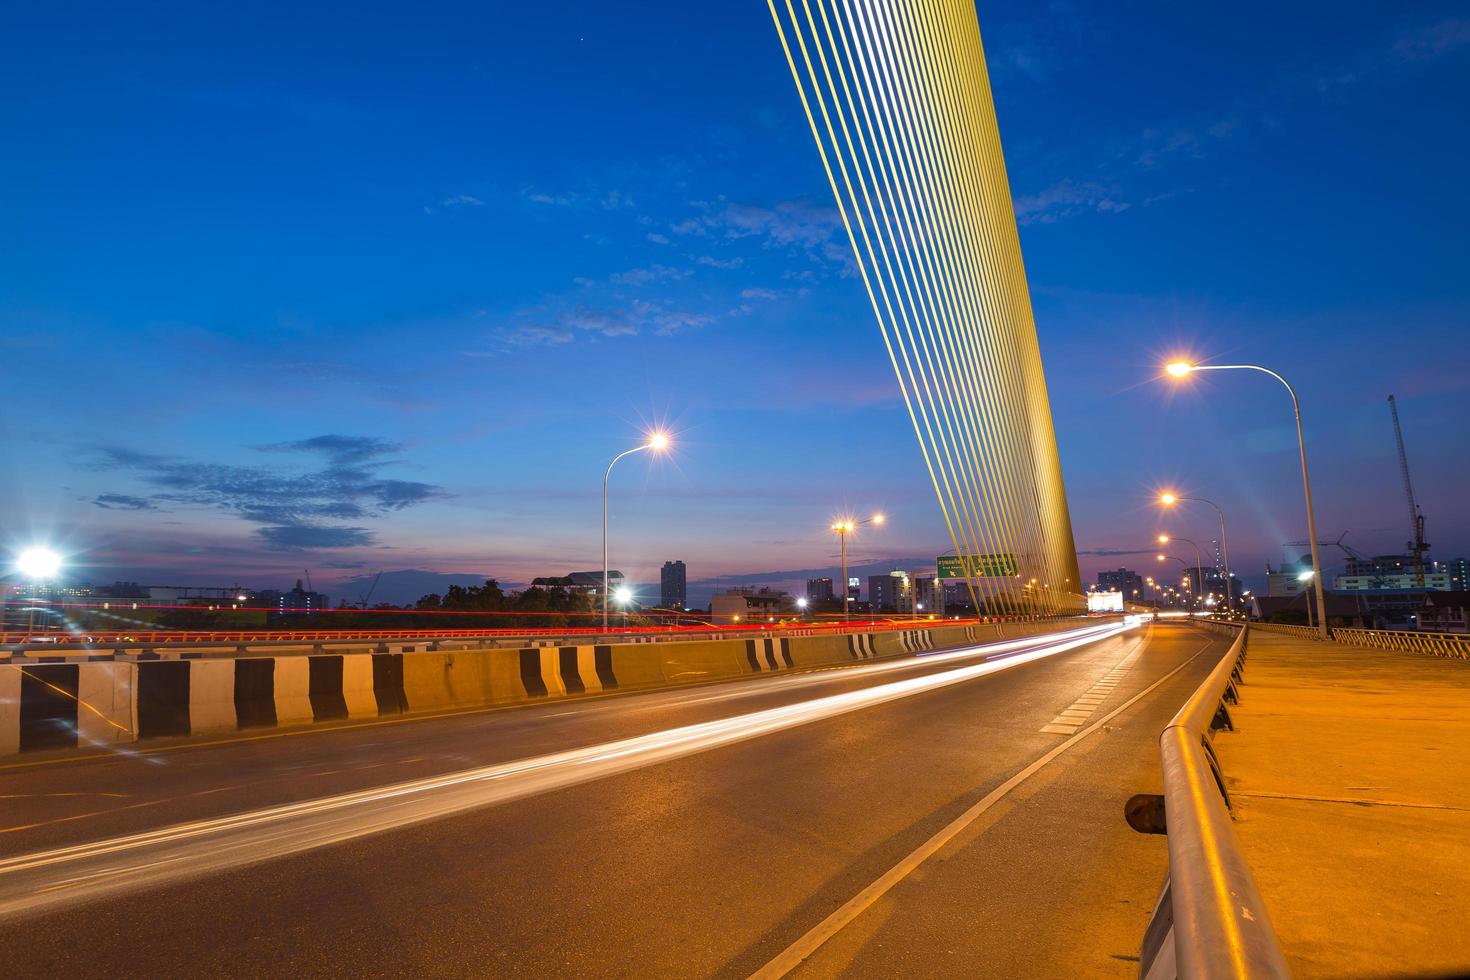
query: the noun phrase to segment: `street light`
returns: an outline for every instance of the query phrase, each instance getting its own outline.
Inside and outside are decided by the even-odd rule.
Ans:
[[[22,576],[30,581],[32,588],[32,600],[30,608],[27,632],[28,636],[34,629],[36,605],[39,601],[39,588],[42,581],[55,577],[61,569],[62,562],[60,556],[48,548],[42,547],[32,547],[24,550],[16,557],[15,568]]]
[[[607,517],[608,483],[613,466],[621,459],[634,453],[646,450],[657,452],[666,451],[670,445],[670,437],[662,431],[655,431],[649,435],[645,443],[623,452],[614,457],[608,465],[603,482],[602,507],[602,555],[603,559],[602,592],[602,602],[603,608],[602,627],[605,632],[608,628],[609,608],[609,582]]]
[[[1232,577],[1225,520],[1222,509],[1212,501],[1204,498],[1185,496],[1179,496],[1168,492],[1160,494],[1159,500],[1162,506],[1169,507],[1180,501],[1197,502],[1207,504],[1215,509],[1219,519],[1221,534],[1221,543],[1225,568],[1224,573],[1227,603],[1227,608],[1233,616],[1233,587],[1231,581]]]
[[[1310,584],[1314,578],[1315,572],[1311,570],[1298,573],[1297,580],[1302,583],[1304,588],[1311,590],[1312,586]],[[1312,604],[1309,599],[1303,603],[1307,610],[1308,626],[1310,628],[1314,625],[1312,621]]]
[[[1159,543],[1164,544],[1172,540],[1190,544],[1196,552],[1196,580],[1195,585],[1197,593],[1203,591],[1202,556],[1198,544],[1190,539],[1176,537],[1172,538],[1168,535],[1160,534],[1157,539]]]
[[[1158,554],[1156,557],[1159,562],[1164,562],[1168,560],[1173,560],[1180,563],[1183,571],[1183,577],[1181,581],[1181,585],[1189,579],[1188,572],[1190,567],[1185,560],[1176,556],[1162,554]]]
[[[843,618],[846,622],[850,617],[850,592],[847,573],[847,535],[858,527],[870,524],[881,525],[887,520],[884,514],[878,513],[864,520],[855,520],[849,517],[838,520],[831,525],[831,530],[838,534],[840,542],[841,579],[843,603]]]
[[[1309,539],[1314,570],[1322,570],[1312,499],[1309,474],[1299,399],[1293,387],[1285,378],[1273,371],[1257,365],[1197,365],[1182,360],[1172,362],[1165,366],[1166,374],[1181,380],[1192,372],[1206,370],[1252,370],[1267,374],[1279,381],[1287,389],[1292,401],[1298,438]],[[1316,591],[1319,639],[1328,639],[1324,591],[1319,587]]]

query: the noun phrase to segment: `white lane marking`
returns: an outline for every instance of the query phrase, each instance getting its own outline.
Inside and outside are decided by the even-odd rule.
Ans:
[[[936,661],[994,651],[1015,651],[977,663],[843,693],[553,754],[162,828],[128,836],[0,859],[0,918],[162,884],[276,858],[602,778],[953,685],[1049,657],[1131,630],[1137,623],[1123,622],[940,654],[928,659]]]
[[[1126,675],[1136,661],[1138,653],[1137,648],[1106,674],[1070,706],[1059,713],[1051,722],[1040,729],[1041,733],[1070,735],[1075,733],[1080,724],[1085,722],[1087,715],[1114,693],[1121,678]]]
[[[1199,651],[1084,730],[1053,748],[988,794],[795,942],[751,976],[749,980],[775,980],[786,975],[814,953],[830,938],[855,919],[1019,785],[1079,742],[1100,729],[1113,719],[1198,659],[1214,642],[1209,640]]]

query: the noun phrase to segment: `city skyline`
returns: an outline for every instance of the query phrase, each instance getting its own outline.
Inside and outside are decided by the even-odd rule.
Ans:
[[[649,583],[669,553],[684,556],[702,579],[832,567],[831,517],[880,508],[894,519],[854,543],[874,563],[949,549],[909,429],[763,10],[582,11],[571,28],[554,11],[512,11],[518,31],[443,30],[443,22],[364,17],[348,27],[351,45],[312,44],[343,29],[336,20],[302,15],[288,44],[271,16],[244,25],[205,11],[174,17],[128,55],[107,47],[112,11],[92,10],[97,29],[60,54],[40,44],[60,14],[28,10],[2,68],[18,99],[0,242],[8,270],[0,305],[13,396],[0,428],[10,446],[0,498],[8,549],[48,540],[85,577],[286,585],[308,567],[320,588],[386,568],[519,579],[596,564],[598,477],[607,460],[662,424],[676,434],[670,458],[620,467],[612,485],[612,563]],[[1340,10],[1329,32],[1310,10],[1270,11],[1274,31],[1238,45],[1252,17],[1143,7],[1102,21],[1077,7],[992,4],[981,11],[1085,582],[1150,547],[1157,530],[1208,538],[1208,514],[1157,513],[1152,494],[1166,488],[1217,498],[1231,516],[1233,566],[1248,582],[1304,532],[1285,396],[1254,379],[1201,378],[1182,391],[1157,379],[1167,357],[1248,358],[1290,373],[1303,398],[1323,538],[1390,553],[1407,537],[1385,396],[1398,395],[1415,479],[1438,560],[1470,552],[1470,527],[1458,501],[1470,464],[1455,446],[1470,399],[1462,368],[1424,353],[1452,342],[1470,309],[1456,218],[1466,134],[1442,125],[1466,76],[1467,35],[1449,4]],[[555,78],[534,107],[519,98],[524,77]],[[238,34],[223,56],[205,42],[223,26]]]

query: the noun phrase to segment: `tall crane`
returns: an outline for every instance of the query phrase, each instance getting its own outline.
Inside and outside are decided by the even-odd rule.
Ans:
[[[1406,544],[1412,555],[1416,586],[1422,588],[1425,584],[1425,571],[1424,554],[1430,546],[1424,539],[1425,518],[1415,500],[1395,396],[1390,394],[1387,399],[1391,412],[1399,459],[1409,512],[1412,539]]]

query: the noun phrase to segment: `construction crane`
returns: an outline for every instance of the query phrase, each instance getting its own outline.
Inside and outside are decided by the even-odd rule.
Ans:
[[[1425,569],[1424,554],[1430,546],[1424,539],[1425,519],[1415,500],[1395,396],[1390,394],[1387,399],[1391,412],[1403,482],[1409,511],[1412,539],[1406,544],[1412,555],[1416,587],[1423,588],[1425,584]]]
[[[369,587],[366,592],[360,595],[359,607],[363,609],[367,609],[370,600],[383,574],[383,570],[378,570]]]

